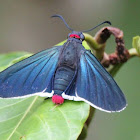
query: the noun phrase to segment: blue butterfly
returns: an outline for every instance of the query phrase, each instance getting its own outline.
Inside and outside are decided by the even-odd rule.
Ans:
[[[126,107],[126,100],[124,95],[120,89],[117,84],[111,76],[100,63],[91,52],[87,50],[83,47],[82,42],[84,40],[84,36],[82,32],[77,32],[72,30],[66,23],[62,16],[58,15],[54,15],[53,17],[58,17],[62,19],[66,25],[72,32],[68,36],[67,42],[60,46],[56,46],[50,49],[45,50],[40,52],[36,54],[13,65],[0,73],[0,98],[23,98],[32,96],[37,95],[43,97],[52,97],[52,101],[56,104],[62,104],[65,99],[77,101],[84,101],[94,107],[100,110],[108,112],[119,112]]]

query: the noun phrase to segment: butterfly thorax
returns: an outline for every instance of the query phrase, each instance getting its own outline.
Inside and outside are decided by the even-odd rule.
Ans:
[[[64,47],[60,56],[58,64],[58,67],[63,66],[70,67],[71,69],[75,69],[77,64],[77,48],[76,47],[77,43],[73,41],[70,40],[68,41],[64,44]]]

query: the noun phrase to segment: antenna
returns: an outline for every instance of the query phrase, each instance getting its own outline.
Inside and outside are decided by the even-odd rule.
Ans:
[[[105,24],[106,23],[110,25],[111,25],[111,22],[109,21],[105,21],[101,23],[94,27],[90,29],[81,31],[82,32],[88,32],[93,30],[99,26]],[[73,29],[69,27],[69,26],[66,22],[64,18],[60,15],[56,15],[58,14],[50,16],[53,18],[53,17],[57,17],[61,19],[69,30],[74,31]]]
[[[109,21],[105,21],[92,28],[87,30],[83,30],[82,32],[88,32],[93,30],[99,26],[105,24],[106,23],[110,25],[111,25],[111,22]]]
[[[64,23],[69,30],[73,31],[73,29],[69,27],[69,26],[66,22],[64,18],[60,15],[55,14],[57,15],[52,15],[51,18],[56,17],[60,18]]]

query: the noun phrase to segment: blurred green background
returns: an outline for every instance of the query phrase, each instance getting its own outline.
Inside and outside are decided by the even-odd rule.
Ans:
[[[126,47],[128,49],[132,47],[132,37],[140,34],[140,1],[138,0],[119,0],[115,1],[107,0],[56,0],[52,1],[42,0],[0,0],[0,53],[15,51],[21,51],[36,52],[50,47],[66,39],[67,35],[69,31],[59,19],[50,19],[50,16],[54,14],[62,14],[70,26],[76,30],[85,30],[90,28],[96,25],[105,20],[111,21],[113,26],[117,27],[124,31],[124,36]],[[115,79],[121,88],[124,92],[128,101],[128,107],[124,111],[120,113],[110,114],[103,112],[97,110],[93,120],[89,128],[87,140],[140,140],[140,85],[140,58],[133,58],[126,63],[118,73],[115,78]],[[111,37],[107,44],[106,52],[113,52],[115,48],[115,42],[113,37]],[[101,27],[89,33],[93,36]]]

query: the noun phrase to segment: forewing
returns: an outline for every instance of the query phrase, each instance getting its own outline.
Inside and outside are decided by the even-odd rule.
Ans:
[[[88,103],[92,106],[98,109],[108,112],[118,112],[122,110],[126,107],[126,101],[124,95],[121,90],[118,86],[117,84],[111,76],[100,63],[91,53],[90,51],[86,51],[82,54],[81,55],[80,62],[76,84],[76,94],[79,98],[80,99]]]
[[[52,48],[38,53],[28,58],[13,65],[2,72],[0,74],[0,97],[2,98],[23,97],[35,95],[37,92],[37,95],[45,96],[45,93],[43,92],[49,92],[49,94],[52,90],[52,81],[54,73],[55,72],[62,46],[58,46],[53,48]]]

